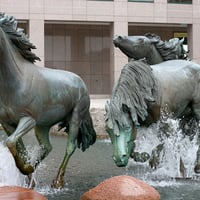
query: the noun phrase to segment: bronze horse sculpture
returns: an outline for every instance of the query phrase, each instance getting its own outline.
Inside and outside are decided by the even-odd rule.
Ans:
[[[83,81],[80,77],[73,73],[66,71],[50,69],[44,67],[40,67],[34,64],[35,61],[40,59],[30,50],[35,48],[24,33],[22,29],[17,28],[17,22],[13,16],[8,16],[2,13],[0,15],[0,102],[0,122],[8,136],[6,143],[14,158],[17,168],[25,175],[30,175],[38,165],[48,154],[52,148],[49,138],[49,131],[52,126],[59,123],[60,128],[64,128],[68,134],[66,150],[64,157],[59,169],[57,176],[52,185],[57,188],[64,186],[64,175],[67,164],[76,147],[80,148],[84,151],[95,142],[96,134],[89,111],[90,103],[89,95],[86,87]],[[30,163],[29,155],[23,142],[22,137],[32,129],[35,129],[35,134],[41,149],[38,154],[35,163]]]
[[[113,158],[117,166],[127,166],[130,155],[132,158],[135,146],[134,142],[137,133],[137,129],[141,126],[147,126],[158,121],[161,117],[162,108],[167,108],[168,112],[172,114],[175,119],[188,118],[196,118],[199,122],[200,118],[200,65],[190,61],[182,60],[170,60],[151,66],[144,60],[132,60],[123,67],[118,81],[113,89],[111,100],[106,104],[105,127],[111,139],[113,146]],[[200,173],[200,143],[196,156],[196,161],[194,169],[195,173]]]
[[[162,41],[159,36],[155,34],[148,33],[143,36],[130,36],[116,35],[113,39],[114,46],[119,48],[122,52],[130,58],[134,59],[136,60],[145,58],[147,62],[151,65],[160,63],[164,61],[178,59],[187,59],[187,52],[185,51],[183,46],[184,38],[180,40],[177,38],[173,38],[168,41]]]

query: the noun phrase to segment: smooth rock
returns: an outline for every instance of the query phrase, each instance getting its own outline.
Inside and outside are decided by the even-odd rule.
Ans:
[[[152,187],[146,183],[133,177],[129,176],[116,176],[105,180],[95,187],[89,190],[89,191],[85,193],[81,196],[81,200],[160,200],[160,196],[158,192]]]
[[[16,186],[2,186],[4,187],[0,187],[0,200],[48,200],[44,196],[30,189]]]

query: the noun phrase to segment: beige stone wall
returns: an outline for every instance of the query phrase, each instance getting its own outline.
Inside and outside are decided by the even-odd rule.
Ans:
[[[111,40],[115,34],[122,34],[135,33],[132,28],[138,28],[139,25],[146,28],[146,32],[153,31],[155,26],[159,29],[164,26],[169,35],[163,35],[166,37],[173,33],[173,27],[175,27],[181,31],[187,31],[188,35],[188,40],[190,52],[190,57],[200,64],[200,39],[199,35],[200,29],[200,0],[193,0],[193,4],[168,4],[166,0],[156,0],[152,3],[130,2],[126,0],[102,1],[78,0],[0,0],[0,11],[14,16],[19,20],[27,22],[30,39],[37,47],[36,54],[42,58],[42,62],[38,63],[40,66],[44,66],[45,56],[45,30],[46,24],[51,24],[55,23],[64,24],[75,24],[100,25],[105,24],[110,27],[109,35]],[[123,65],[127,62],[127,58],[117,49],[116,50],[110,41],[110,52],[109,57],[110,67],[109,69],[110,73],[110,80],[107,86],[111,85],[110,90],[119,77],[120,71]],[[107,93],[107,89],[106,91],[102,89],[101,92]],[[93,68],[96,70],[99,68]]]
[[[77,74],[82,77],[86,84],[91,95],[92,94],[109,94],[111,86],[110,85],[110,26],[106,25],[98,25],[62,24],[45,24],[45,66],[53,68],[57,68],[71,71]]]

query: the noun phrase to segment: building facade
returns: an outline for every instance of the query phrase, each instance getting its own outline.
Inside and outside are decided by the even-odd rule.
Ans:
[[[0,0],[0,11],[9,15],[13,15],[19,22],[18,26],[24,28],[29,37],[31,42],[37,46],[35,53],[40,57],[42,61],[37,63],[37,65],[73,71],[81,76],[86,83],[91,95],[110,95],[114,84],[118,79],[122,68],[128,61],[127,57],[118,49],[113,46],[112,39],[116,34],[131,35],[143,35],[148,32],[156,33],[160,36],[162,40],[167,40],[173,37],[179,37],[186,36],[188,48],[190,50],[189,57],[200,64],[200,0],[104,0],[11,0]]]

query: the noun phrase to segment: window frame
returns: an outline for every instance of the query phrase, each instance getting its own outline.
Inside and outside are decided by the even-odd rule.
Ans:
[[[191,0],[191,2],[192,3],[188,2],[178,2],[181,0],[174,0],[175,1],[177,2],[169,2],[173,0],[171,0],[167,0],[167,3],[170,4],[189,4],[189,5],[193,4],[193,1]],[[186,1],[190,1],[190,0],[186,0]],[[185,0],[182,0],[183,1]]]
[[[146,3],[154,3],[154,0],[128,0],[128,2],[133,2]]]

